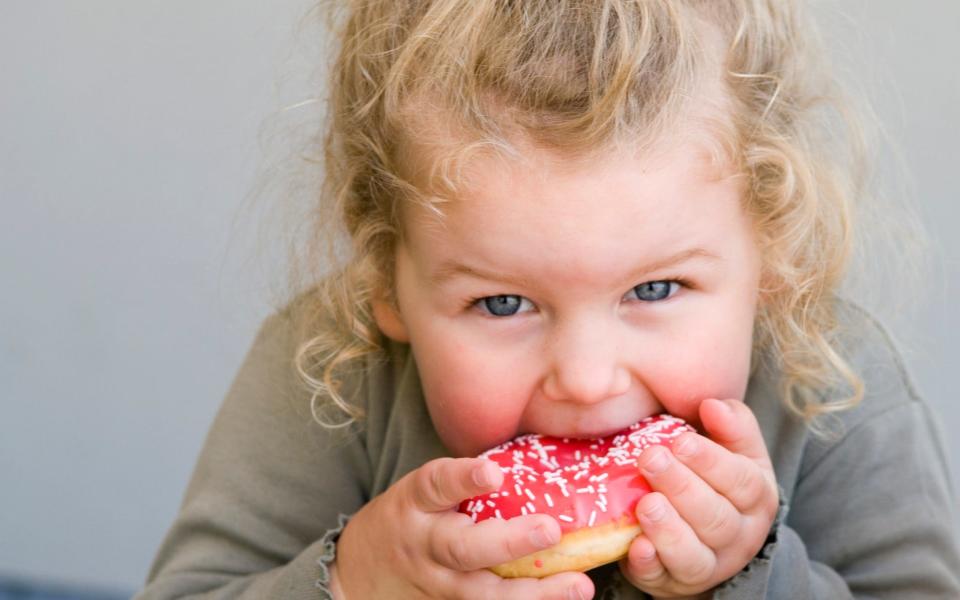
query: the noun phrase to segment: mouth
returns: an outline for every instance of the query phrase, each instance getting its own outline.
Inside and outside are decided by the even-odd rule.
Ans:
[[[635,421],[626,424],[609,427],[575,427],[555,432],[543,432],[554,437],[574,439],[597,439],[611,436],[630,427]]]

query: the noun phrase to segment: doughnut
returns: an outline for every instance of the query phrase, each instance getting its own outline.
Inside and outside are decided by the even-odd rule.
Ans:
[[[475,523],[492,518],[506,519],[534,513],[549,514],[556,518],[563,534],[559,544],[489,569],[502,577],[544,577],[562,571],[584,571],[624,558],[631,542],[641,530],[635,515],[637,500],[652,490],[639,471],[637,459],[643,450],[654,444],[670,445],[681,433],[695,430],[678,417],[662,414],[646,418],[616,433],[597,439],[559,438],[528,433],[486,451],[478,456],[498,463],[504,475],[504,482],[498,490],[465,500],[459,504],[458,511],[469,516]]]

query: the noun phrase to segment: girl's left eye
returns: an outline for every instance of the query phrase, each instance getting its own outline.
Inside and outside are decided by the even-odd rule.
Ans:
[[[628,295],[635,294],[638,300],[646,302],[656,302],[670,297],[678,291],[682,282],[675,280],[648,281],[632,288]]]

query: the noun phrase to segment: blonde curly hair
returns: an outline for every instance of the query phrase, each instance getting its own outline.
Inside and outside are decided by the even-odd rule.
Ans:
[[[868,163],[861,123],[830,72],[814,23],[793,0],[354,0],[326,3],[326,19],[337,47],[329,74],[323,157],[324,177],[306,226],[307,236],[291,280],[312,282],[296,294],[301,338],[295,357],[296,370],[310,391],[312,416],[323,425],[337,428],[363,419],[363,409],[340,392],[345,375],[379,356],[385,341],[372,316],[372,301],[380,297],[393,301],[394,251],[403,238],[403,207],[414,202],[443,213],[435,198],[455,198],[460,166],[473,152],[513,153],[520,138],[572,158],[586,158],[623,145],[650,147],[695,115],[712,133],[715,160],[726,160],[748,178],[742,207],[752,219],[763,259],[761,299],[755,324],[753,369],[766,356],[782,374],[782,396],[789,410],[806,419],[855,406],[863,396],[863,383],[837,348],[835,301],[853,246],[854,206],[865,194]],[[427,143],[431,159],[424,181],[415,181],[404,159],[418,143]],[[693,104],[713,98],[723,118],[692,114]],[[845,389],[846,393],[828,398],[825,389]]]

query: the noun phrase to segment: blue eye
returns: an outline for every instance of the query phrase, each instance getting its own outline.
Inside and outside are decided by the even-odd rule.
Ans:
[[[483,306],[494,316],[511,316],[517,313],[522,303],[523,297],[516,295],[500,295],[482,298],[477,302],[482,302]]]
[[[639,300],[647,302],[654,302],[666,299],[674,294],[679,288],[680,282],[669,280],[646,282],[632,288],[631,292],[635,293]]]

